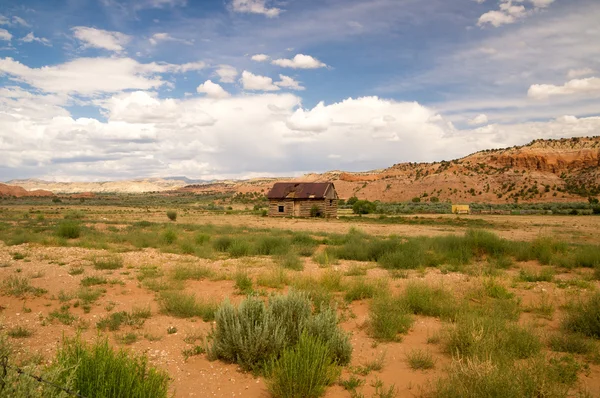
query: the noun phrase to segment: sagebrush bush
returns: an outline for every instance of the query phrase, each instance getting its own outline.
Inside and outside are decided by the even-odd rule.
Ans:
[[[57,227],[56,231],[56,235],[62,238],[69,239],[75,239],[80,237],[81,231],[81,227],[79,223],[74,221],[69,220],[65,220],[60,222]]]
[[[74,390],[78,391],[82,396],[91,397],[115,398],[120,397],[167,397],[169,378],[167,373],[149,365],[146,356],[140,356],[124,350],[114,351],[109,345],[107,339],[100,339],[92,344],[85,343],[77,336],[73,339],[65,338],[56,355],[56,365],[64,369],[74,369]]]
[[[259,371],[268,363],[279,358],[285,348],[295,345],[303,332],[322,341],[328,348],[334,361],[343,365],[349,362],[352,349],[347,336],[338,329],[336,313],[333,309],[322,310],[319,314],[313,314],[311,302],[306,294],[292,291],[286,295],[271,296],[268,307],[262,300],[251,296],[242,301],[237,308],[227,301],[220,306],[216,314],[212,342],[208,352],[211,357],[239,364],[244,370]]]
[[[332,358],[327,344],[320,339],[304,333],[300,337],[298,344],[284,350],[279,359],[273,360],[268,366],[268,379],[267,386],[272,395],[277,398],[317,398],[324,394],[326,387],[334,382],[338,378],[339,373]]]

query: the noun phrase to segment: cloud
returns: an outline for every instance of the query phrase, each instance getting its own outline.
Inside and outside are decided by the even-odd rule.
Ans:
[[[199,93],[204,93],[207,97],[212,98],[217,98],[221,99],[223,98],[227,98],[231,95],[226,91],[218,84],[214,83],[209,79],[202,84],[198,86],[196,91]]]
[[[0,28],[0,40],[9,41],[12,39],[12,34],[8,31],[5,29]]]
[[[46,38],[44,38],[36,37],[33,33],[32,31],[25,36],[19,40],[26,43],[37,42],[46,46],[51,46],[51,45],[50,41]]]
[[[563,85],[559,86],[548,84],[535,84],[531,86],[528,91],[528,97],[535,99],[545,99],[554,96],[574,95],[581,94],[587,94],[600,95],[600,78],[594,77],[582,79],[574,79],[567,82]]]
[[[237,69],[235,67],[228,65],[219,65],[218,69],[214,72],[219,76],[219,81],[223,83],[234,83],[236,78],[238,75]]]
[[[554,2],[556,0],[530,0],[534,7],[540,8],[544,8],[548,6]]]
[[[488,122],[488,117],[484,114],[480,114],[475,117],[467,122],[470,125],[478,125],[487,124]]]
[[[567,74],[567,78],[571,79],[579,77],[586,76],[593,74],[595,72],[593,69],[587,68],[581,68],[579,69],[571,69]]]
[[[263,54],[256,54],[251,57],[252,60],[258,62],[264,62],[271,58],[267,55]]]
[[[17,16],[13,16],[12,19],[13,24],[20,25],[24,27],[31,27],[31,25],[26,21],[22,18]]]
[[[247,13],[262,14],[270,18],[276,17],[280,14],[282,10],[278,8],[274,7],[268,8],[266,5],[268,0],[233,0],[232,5],[233,11],[241,13]]]
[[[477,25],[483,27],[487,24],[496,27],[502,26],[502,25],[515,23],[516,21],[525,17],[533,11],[548,7],[548,6],[556,0],[529,0],[529,2],[533,7],[528,9],[522,5],[516,5],[512,3],[524,3],[525,0],[500,0],[499,10],[492,10],[487,12],[480,16]]]
[[[302,86],[301,86],[299,82],[290,77],[283,75],[279,74],[280,81],[278,82],[274,82],[275,85],[283,88],[287,88],[293,90],[303,90],[306,88]]]
[[[191,40],[188,40],[176,38],[171,36],[167,33],[155,33],[149,40],[150,44],[155,45],[157,45],[162,42],[179,42],[188,45],[193,45],[195,41]]]
[[[0,157],[0,168],[5,178],[27,175],[76,180],[98,180],[176,175],[208,179],[268,175],[296,175],[303,171],[321,171],[339,169],[358,171],[390,166],[401,161],[428,161],[456,158],[478,150],[524,144],[534,139],[593,135],[600,127],[600,118],[561,117],[542,122],[486,126],[474,129],[457,130],[434,110],[415,102],[401,102],[373,97],[351,98],[328,104],[321,102],[312,108],[303,108],[299,97],[289,93],[250,93],[224,98],[191,97],[186,99],[160,98],[155,93],[143,91],[124,92],[95,101],[106,120],[74,118],[63,108],[64,98],[58,95],[38,95],[16,87],[0,87],[0,150],[4,156]]]
[[[7,75],[14,80],[25,83],[46,92],[85,95],[97,95],[101,93],[110,93],[133,89],[144,90],[156,89],[166,83],[158,74],[165,73],[183,73],[204,68],[205,64],[201,62],[193,62],[179,65],[154,63],[142,64],[130,58],[99,58],[79,58],[62,64],[37,68],[31,68],[11,58],[0,58],[0,75]]]
[[[302,54],[298,54],[292,59],[276,59],[271,62],[273,64],[282,67],[298,69],[314,69],[318,68],[327,67],[326,64],[311,56]]]
[[[120,52],[124,51],[124,46],[130,42],[131,37],[123,33],[81,26],[71,28],[74,34],[74,37],[83,42],[83,48],[96,48],[110,50],[108,51]]]
[[[276,91],[281,89],[274,84],[272,79],[265,76],[255,75],[250,72],[244,70],[242,73],[242,77],[241,79],[242,85],[245,90],[262,91]]]
[[[3,15],[0,14],[0,25],[10,25],[10,22],[8,18]]]
[[[256,54],[251,57],[252,61],[261,62],[263,62],[268,61],[270,57],[268,55],[264,54]]]

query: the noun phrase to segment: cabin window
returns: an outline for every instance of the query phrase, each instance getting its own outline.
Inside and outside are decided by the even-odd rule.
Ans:
[[[333,204],[333,200],[329,200],[329,205],[332,206]]]
[[[284,207],[283,205],[279,205],[278,207],[278,211],[279,213],[283,213],[284,211]]]

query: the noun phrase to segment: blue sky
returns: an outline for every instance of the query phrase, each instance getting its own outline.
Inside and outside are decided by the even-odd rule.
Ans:
[[[554,138],[600,134],[600,3],[593,0],[287,0],[130,0],[4,1],[0,7],[0,180],[34,177],[57,180],[95,180],[184,175],[193,178],[243,178],[266,175],[293,175],[337,169],[357,171],[385,167],[399,162],[453,159],[481,149],[523,144],[537,138]]]

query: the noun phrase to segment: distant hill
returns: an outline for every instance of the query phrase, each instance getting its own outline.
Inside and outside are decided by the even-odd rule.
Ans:
[[[0,197],[6,196],[11,197],[40,197],[53,196],[55,195],[51,192],[43,190],[38,190],[28,191],[23,188],[19,186],[14,186],[0,183]]]
[[[178,189],[187,185],[194,180],[170,180],[158,178],[143,179],[116,181],[94,182],[50,182],[37,179],[15,180],[6,182],[11,185],[17,185],[28,190],[39,189],[43,189],[55,193],[61,193],[66,194],[86,192],[99,193],[132,193],[159,192]]]
[[[248,180],[207,181],[178,177],[154,178],[124,181],[77,183],[48,182],[39,180],[12,180],[8,184],[20,186],[28,190],[41,189],[57,193],[99,192],[133,193],[164,191],[192,192],[205,194],[267,192],[276,181],[333,181],[340,197],[346,199],[354,195],[361,199],[378,200],[385,202],[408,201],[418,197],[422,201],[436,201],[500,203],[525,202],[561,202],[586,200],[590,196],[600,196],[600,136],[554,140],[536,140],[527,145],[495,150],[484,150],[456,160],[427,163],[400,163],[385,169],[360,172],[333,171],[311,174],[296,178],[259,178]]]
[[[299,178],[267,178],[225,183],[217,183],[186,187],[181,190],[201,193],[236,192],[267,192],[275,181],[333,181],[341,198],[356,196],[361,199],[378,200],[385,202],[408,201],[418,197],[422,201],[437,201],[496,203],[533,202],[557,202],[580,201],[600,194],[600,136],[556,140],[536,140],[527,145],[496,150],[484,150],[456,160],[430,163],[400,163],[385,169],[354,173],[341,171],[332,171],[320,174],[309,174]]]

